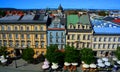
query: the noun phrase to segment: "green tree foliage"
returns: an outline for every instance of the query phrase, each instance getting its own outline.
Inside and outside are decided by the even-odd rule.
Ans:
[[[8,56],[7,48],[8,47],[0,46],[0,56],[3,55],[6,57],[7,54]]]
[[[4,17],[6,15],[5,11],[0,11],[0,17]]]
[[[101,11],[97,13],[99,14],[97,15],[104,16],[108,15],[109,14],[104,11]]]
[[[117,50],[115,52],[116,57],[120,60],[120,47],[117,47]]]
[[[64,53],[63,53],[58,50],[58,46],[56,45],[50,45],[47,49],[46,57],[50,63],[51,62],[58,63],[62,61],[63,59],[64,61]]]
[[[79,58],[79,52],[77,52],[77,50],[72,46],[73,47],[67,46],[65,48],[65,61],[70,63],[77,62]]]
[[[92,64],[90,63],[94,62],[95,58],[94,60],[94,54],[92,50],[93,49],[88,48],[84,48],[80,50],[81,60],[85,62],[87,64]]]
[[[22,58],[29,63],[33,61],[34,51],[32,48],[28,48],[24,49],[22,54]]]

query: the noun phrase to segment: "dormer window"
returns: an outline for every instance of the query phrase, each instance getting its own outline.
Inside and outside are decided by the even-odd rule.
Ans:
[[[70,24],[70,28],[72,28],[72,24]]]

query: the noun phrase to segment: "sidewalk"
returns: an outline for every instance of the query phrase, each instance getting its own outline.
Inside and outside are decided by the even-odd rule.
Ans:
[[[35,64],[26,64],[28,63],[23,60],[22,59],[16,60],[17,65],[17,69],[15,66],[15,61],[11,62],[13,63],[7,66],[2,67],[4,66],[0,66],[0,72],[21,72],[21,71],[24,72],[41,72],[42,71],[42,67],[43,63]],[[3,70],[4,70],[5,71],[3,71]]]

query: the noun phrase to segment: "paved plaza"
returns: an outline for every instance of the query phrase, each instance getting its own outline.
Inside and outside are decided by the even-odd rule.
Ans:
[[[16,61],[17,65],[17,69],[15,66],[15,61],[13,61],[10,65],[6,66],[4,66],[0,65],[0,72],[44,72],[42,69],[42,67],[43,63],[35,64],[29,64],[25,61],[21,59],[20,59]],[[77,72],[82,72],[80,69],[82,68],[78,67],[77,68]],[[65,72],[63,71],[57,71],[60,72]],[[116,71],[119,72],[120,72],[120,70]],[[49,71],[44,71],[47,72],[51,72]],[[67,70],[67,72],[68,72],[68,71]],[[102,71],[101,70],[101,72],[102,72]],[[105,71],[104,70],[104,72],[105,72]]]

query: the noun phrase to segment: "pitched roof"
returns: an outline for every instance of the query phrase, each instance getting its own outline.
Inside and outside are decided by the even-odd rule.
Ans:
[[[78,15],[68,15],[67,18],[67,26],[70,24],[76,25],[79,21],[82,25],[89,25],[90,23],[89,17],[88,14],[84,14],[80,16],[80,17],[79,19]]]

